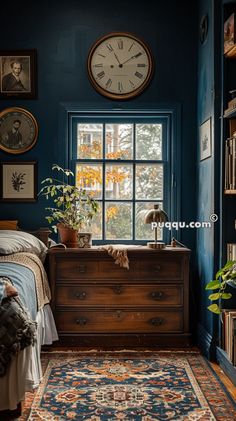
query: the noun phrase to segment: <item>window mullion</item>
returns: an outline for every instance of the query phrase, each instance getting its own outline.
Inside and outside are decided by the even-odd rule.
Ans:
[[[135,209],[136,191],[136,125],[134,122],[133,129],[133,171],[133,189],[132,208],[132,215],[133,233],[133,240],[135,240],[136,236],[136,228],[135,213]]]
[[[103,124],[103,130],[102,134],[103,138],[102,142],[103,146],[102,163],[102,239],[103,239],[107,238],[105,236],[106,230],[105,232],[106,213],[106,205],[105,207],[106,201],[106,181],[105,177],[106,163],[106,136],[105,138],[106,130],[106,124]]]

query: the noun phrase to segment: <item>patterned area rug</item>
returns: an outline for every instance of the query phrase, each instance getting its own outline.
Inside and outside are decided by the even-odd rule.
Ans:
[[[181,421],[236,420],[236,409],[235,405],[226,392],[223,386],[203,357],[198,352],[148,351],[120,351],[114,352],[104,351],[88,352],[45,353],[42,358],[45,371],[43,381],[34,396],[33,402],[30,403],[31,408],[26,408],[21,420],[48,420],[52,421],[75,420],[107,421],[120,420],[129,421],[176,420]]]

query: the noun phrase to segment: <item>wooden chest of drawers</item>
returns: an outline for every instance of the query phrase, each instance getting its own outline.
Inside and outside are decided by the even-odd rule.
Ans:
[[[181,346],[188,345],[190,340],[189,327],[189,260],[190,250],[182,248],[168,248],[158,251],[143,247],[128,249],[129,269],[122,268],[103,250],[94,247],[90,249],[54,249],[49,252],[49,277],[52,293],[52,306],[60,340],[59,345],[95,346]]]

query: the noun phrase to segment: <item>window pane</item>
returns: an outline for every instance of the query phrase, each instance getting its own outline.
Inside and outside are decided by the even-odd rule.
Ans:
[[[132,197],[133,178],[132,175],[132,165],[122,165],[112,164],[110,165],[106,165],[105,175],[106,185],[106,199],[118,199],[116,200],[125,199],[131,199]]]
[[[136,159],[149,160],[162,160],[162,124],[136,124]]]
[[[136,224],[135,222],[136,230],[136,239],[139,240],[154,240],[155,238],[154,230],[151,229],[151,224],[146,224],[145,221],[145,217],[148,211],[152,209],[154,209],[154,204],[158,204],[155,201],[154,203],[148,202],[149,203],[142,202],[138,202],[140,203],[136,203],[135,218]],[[158,228],[157,231],[157,236],[158,240],[162,240],[162,229]],[[159,203],[159,204],[162,209],[162,204]]]
[[[99,202],[98,212],[95,215],[92,220],[88,229],[88,230],[92,232],[92,239],[102,239],[102,204],[103,203]]]
[[[77,164],[76,167],[76,184],[77,186],[82,188],[89,192],[96,199],[101,199],[102,197],[102,165],[98,164],[89,164],[91,165],[83,164]]]
[[[106,138],[105,137],[106,144],[106,159],[133,159],[133,125],[129,124],[105,124]]]
[[[103,129],[102,131],[103,125],[101,124],[77,124],[77,159],[97,159],[102,158],[102,137]]]
[[[163,200],[163,164],[136,164],[136,199],[140,199]]]
[[[132,240],[132,207],[131,203],[114,202],[110,202],[106,204],[106,213],[105,217],[106,221],[105,231],[106,229],[105,235],[106,239],[113,240]]]

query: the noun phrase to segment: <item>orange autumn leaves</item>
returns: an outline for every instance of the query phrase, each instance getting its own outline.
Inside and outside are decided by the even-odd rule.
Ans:
[[[90,187],[97,184],[97,183],[101,184],[102,182],[102,172],[100,167],[86,166],[82,166],[77,172],[77,177],[78,185],[84,188],[86,188],[86,186],[90,186]],[[120,183],[126,179],[129,176],[126,171],[125,173],[121,167],[117,167],[119,168],[113,168],[109,170],[106,170],[106,184],[110,182],[116,183]]]
[[[87,165],[83,164],[78,166],[76,176],[78,186],[84,188],[84,189],[89,188],[90,194],[94,196],[98,194],[101,190],[102,182],[102,166],[96,163],[96,164]],[[110,164],[106,169],[105,180],[106,187],[109,183],[118,184],[122,183],[123,181],[131,176],[129,172],[125,170],[124,166],[120,165],[114,165]],[[90,145],[80,145],[79,151],[79,155],[81,159],[97,159],[101,158],[101,147],[100,143],[95,141]],[[106,222],[116,219],[119,213],[119,207],[115,205],[109,205],[106,210]],[[116,160],[123,159],[127,159],[130,151],[118,151],[114,152],[106,152],[106,159],[112,159]]]
[[[82,164],[84,165],[79,166],[77,172],[77,181],[78,185],[84,188],[89,187],[97,186],[98,184],[102,185],[102,168],[98,165],[86,165]],[[120,183],[130,176],[121,166],[116,165],[112,168],[106,170],[106,185],[110,182],[115,183]],[[101,156],[101,147],[99,142],[93,142],[92,145],[81,145],[79,154],[80,158],[88,158],[99,159]],[[113,160],[125,159],[128,151],[118,151],[114,152],[110,152],[106,154],[106,159],[115,159]]]

